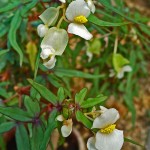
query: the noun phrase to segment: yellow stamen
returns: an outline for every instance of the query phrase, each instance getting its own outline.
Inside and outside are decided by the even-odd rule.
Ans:
[[[111,125],[110,125],[102,129],[100,129],[100,132],[105,134],[109,134],[109,133],[113,132],[116,126],[117,125],[113,124]]]
[[[75,17],[74,20],[74,21],[78,23],[82,23],[82,24],[87,22],[88,21],[85,16],[80,15],[80,16]]]

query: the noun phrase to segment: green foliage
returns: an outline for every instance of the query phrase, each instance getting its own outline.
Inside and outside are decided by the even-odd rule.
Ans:
[[[95,117],[92,113],[95,108],[97,113],[100,105],[105,105],[105,101],[109,96],[113,95],[115,99],[122,100],[132,114],[132,124],[135,125],[136,119],[136,112],[134,104],[134,97],[138,95],[139,86],[138,83],[140,78],[146,78],[148,75],[147,67],[150,53],[149,44],[150,29],[147,25],[150,17],[142,16],[136,9],[133,13],[121,0],[114,0],[115,6],[108,0],[101,0],[95,1],[96,8],[96,12],[87,18],[88,22],[85,26],[92,33],[93,37],[90,41],[86,41],[69,33],[69,42],[62,56],[56,56],[57,61],[54,68],[49,70],[42,64],[51,58],[51,55],[47,58],[41,61],[41,41],[38,36],[36,30],[37,26],[43,22],[48,27],[57,26],[67,30],[69,23],[62,16],[71,0],[67,1],[66,6],[54,1],[44,0],[7,0],[1,2],[0,11],[0,18],[1,22],[0,27],[0,104],[0,133],[1,135],[15,129],[16,144],[18,150],[46,150],[47,146],[50,145],[52,133],[56,127],[61,133],[61,127],[66,124],[66,120],[72,119],[75,126],[76,120],[89,129],[91,129]],[[124,78],[118,80],[116,76],[109,78],[109,70],[114,69],[116,74],[120,72],[121,68],[126,65],[130,65],[133,71],[125,74]],[[6,143],[2,136],[0,136],[0,149],[6,150]],[[143,147],[142,145],[125,137],[125,141]],[[56,120],[58,115],[63,115],[64,119],[60,122]],[[116,36],[118,39],[117,47],[114,51],[114,44],[116,47]],[[85,115],[90,112],[92,116]],[[89,60],[88,52],[91,55]]]

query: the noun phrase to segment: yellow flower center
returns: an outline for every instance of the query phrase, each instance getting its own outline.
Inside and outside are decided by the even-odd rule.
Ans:
[[[74,20],[74,21],[78,23],[82,23],[82,24],[87,22],[88,21],[85,16],[80,15],[80,16],[75,17]]]
[[[105,134],[109,134],[109,133],[113,132],[116,126],[117,125],[113,124],[111,125],[110,125],[102,129],[100,129],[100,132]]]

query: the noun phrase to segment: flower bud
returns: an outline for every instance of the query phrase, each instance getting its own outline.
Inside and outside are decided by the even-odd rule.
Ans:
[[[48,27],[46,25],[42,24],[40,24],[37,28],[38,35],[41,37],[44,37],[46,34],[48,30]]]

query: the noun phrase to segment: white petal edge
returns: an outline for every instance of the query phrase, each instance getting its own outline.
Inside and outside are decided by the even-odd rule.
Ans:
[[[49,45],[41,47],[42,49],[41,54],[40,52],[40,57],[43,59],[45,59],[49,57],[50,55],[55,53],[55,50]]]
[[[118,79],[122,79],[124,76],[124,72],[122,68],[121,70],[118,74],[117,72],[117,77]]]
[[[94,120],[92,128],[104,128],[110,125],[115,123],[119,118],[119,114],[117,110],[113,108],[106,110],[99,116]]]
[[[48,62],[44,62],[43,64],[46,68],[50,69],[54,68],[56,61],[56,60],[55,56],[52,56],[50,60]]]
[[[95,137],[90,137],[87,142],[87,146],[88,150],[97,150],[95,146]]]
[[[84,25],[75,23],[70,23],[68,27],[68,33],[71,33],[79,36],[85,39],[86,40],[90,40],[93,36],[86,28]]]
[[[63,137],[67,137],[71,134],[72,130],[72,125],[63,125],[61,128],[61,132]]]
[[[99,150],[120,150],[122,148],[124,141],[123,131],[121,130],[119,130],[115,129],[112,133],[108,134],[104,134],[99,132],[96,133],[96,138],[95,147]]]
[[[56,119],[57,120],[61,122],[65,120],[66,119],[62,116],[64,115],[58,115]]]
[[[71,2],[68,7],[66,11],[66,15],[67,19],[73,22],[75,17],[82,15],[86,17],[86,18],[90,15],[90,11],[89,7],[88,7],[86,2],[83,0],[76,0],[72,2]]]
[[[39,26],[38,24],[37,31],[37,32],[40,37],[44,37],[48,31],[48,27],[46,25],[42,24],[40,24]]]
[[[66,0],[59,0],[60,2],[65,3],[66,3]]]
[[[100,106],[100,109],[104,112],[108,110],[106,107],[102,106]]]
[[[131,66],[127,65],[123,67],[123,71],[126,72],[131,72],[132,70]]]
[[[87,2],[88,6],[93,14],[94,14],[96,9],[94,4],[92,0],[87,0]]]

